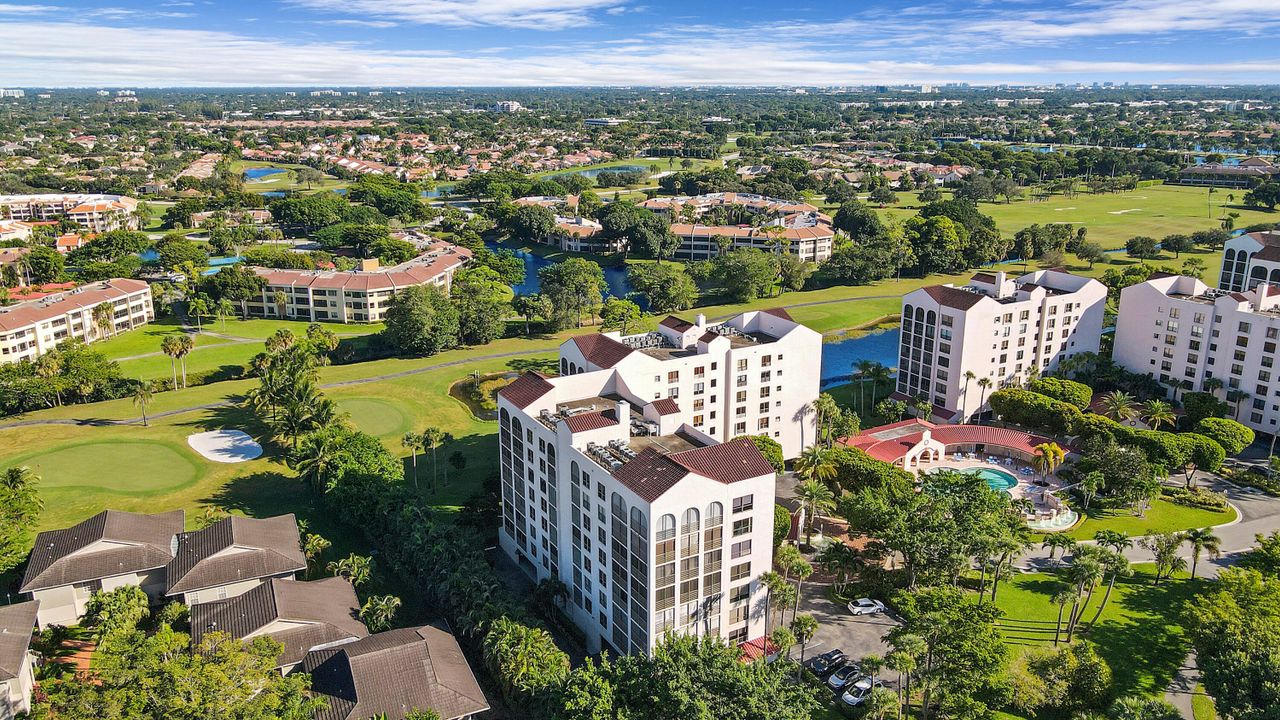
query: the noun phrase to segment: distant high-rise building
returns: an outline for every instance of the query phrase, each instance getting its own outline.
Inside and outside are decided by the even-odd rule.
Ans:
[[[525,109],[522,104],[516,101],[501,101],[497,102],[491,107],[491,111],[497,113],[514,113],[522,111]]]

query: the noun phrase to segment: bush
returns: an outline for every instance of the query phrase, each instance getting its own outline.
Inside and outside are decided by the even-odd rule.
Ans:
[[[1003,421],[1028,428],[1056,435],[1072,435],[1084,416],[1080,409],[1072,404],[1054,399],[1041,394],[1016,388],[1005,388],[992,393],[989,398],[992,409]]]
[[[1201,509],[1221,511],[1226,510],[1227,502],[1224,496],[1218,493],[1199,488],[1193,489],[1165,486],[1161,491],[1165,499],[1174,504]]]
[[[1199,421],[1195,427],[1195,432],[1217,442],[1221,445],[1227,456],[1236,456],[1254,442],[1255,435],[1253,430],[1234,420],[1223,418],[1210,417]]]
[[[775,548],[780,547],[790,532],[791,526],[791,515],[788,509],[784,506],[775,503],[774,518],[774,544]]]
[[[1092,399],[1093,391],[1088,385],[1068,379],[1053,377],[1041,377],[1029,383],[1028,390],[1073,405],[1082,410],[1087,409]]]
[[[765,435],[738,436],[744,437],[752,441],[760,451],[765,458],[774,468],[776,472],[781,473],[785,470],[785,462],[782,447],[778,442]]]
[[[481,408],[493,412],[497,410],[496,393],[514,381],[515,377],[498,377],[483,380],[473,384],[471,390],[472,397]]]

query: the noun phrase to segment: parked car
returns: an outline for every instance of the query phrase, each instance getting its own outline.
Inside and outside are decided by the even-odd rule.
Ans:
[[[861,598],[851,601],[848,605],[848,609],[851,614],[856,615],[864,615],[877,614],[885,612],[886,608],[882,602],[868,598]]]
[[[860,676],[860,668],[855,664],[850,663],[843,666],[830,675],[827,682],[829,686],[832,690],[838,691],[857,680]]]
[[[853,707],[857,707],[864,703],[874,687],[882,687],[882,682],[866,677],[852,683],[841,696],[841,701],[848,706]]]
[[[810,669],[817,675],[822,676],[832,672],[844,666],[848,663],[848,658],[841,650],[835,649],[826,652],[814,658],[809,665]]]

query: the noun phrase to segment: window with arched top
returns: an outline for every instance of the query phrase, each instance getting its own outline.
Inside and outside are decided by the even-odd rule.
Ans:
[[[708,506],[706,523],[708,527],[717,526],[723,524],[723,505],[718,502],[713,502]]]
[[[697,531],[700,526],[700,512],[695,508],[689,508],[682,514],[682,532],[690,532]]]
[[[642,535],[647,535],[648,526],[646,517],[642,511],[637,507],[633,507],[630,512],[630,524],[632,532]]]
[[[508,411],[503,407],[500,411],[500,426],[503,428],[509,428],[510,424],[510,415]]]
[[[560,375],[567,375],[568,373],[569,363],[567,358],[560,358]]]
[[[1273,284],[1280,283],[1280,269],[1275,269],[1271,271],[1270,276],[1269,282]]]
[[[628,517],[628,510],[624,501],[620,494],[613,492],[611,498],[611,506],[612,512],[615,517],[624,518]]]
[[[674,538],[676,529],[676,520],[673,514],[665,514],[659,519],[657,537],[658,541]]]

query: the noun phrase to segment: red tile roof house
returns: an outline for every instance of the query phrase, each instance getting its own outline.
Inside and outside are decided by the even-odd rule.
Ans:
[[[1055,441],[1051,438],[1010,428],[962,424],[937,424],[913,418],[896,423],[867,429],[854,436],[841,439],[841,444],[862,450],[875,459],[894,464],[909,470],[918,470],[927,465],[945,464],[947,457],[956,452],[1012,457],[1028,463],[1033,459],[1037,445]]]

